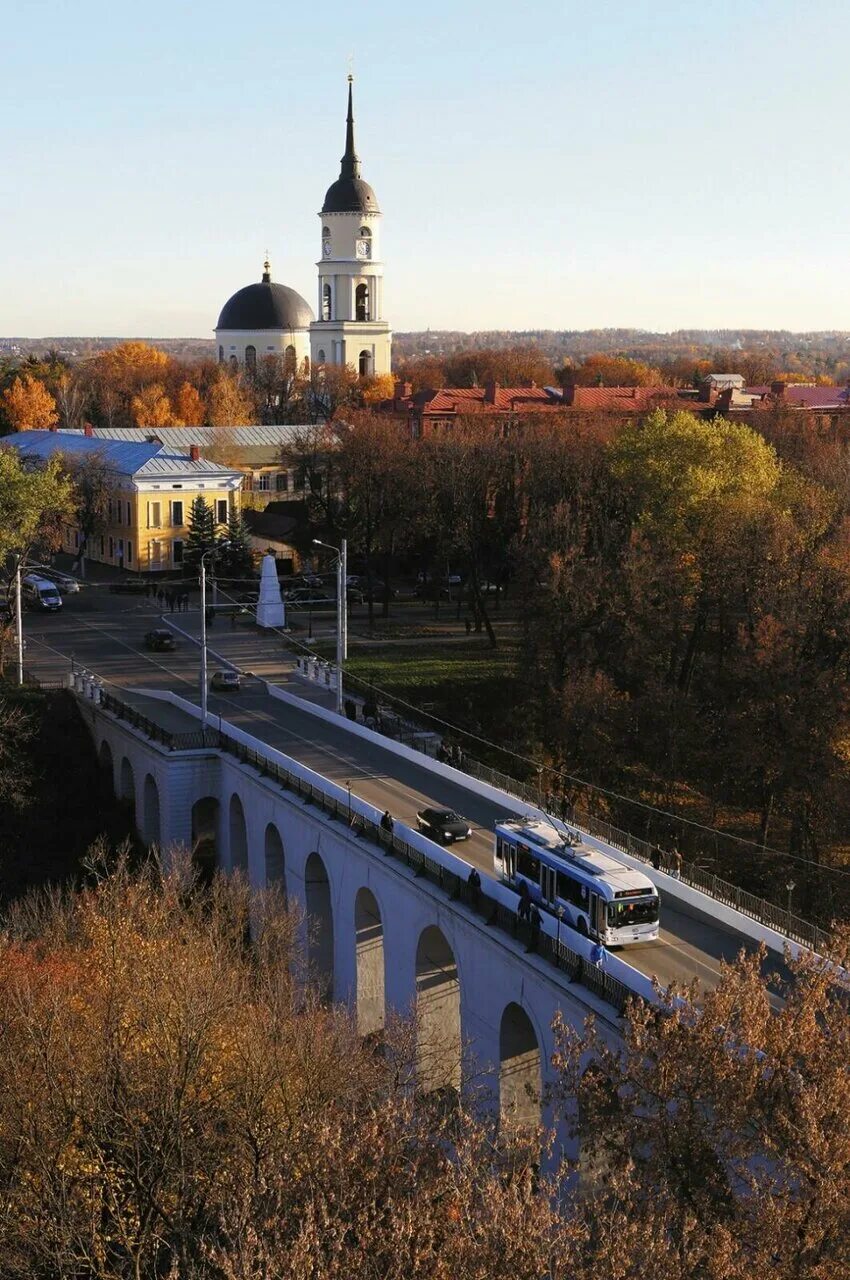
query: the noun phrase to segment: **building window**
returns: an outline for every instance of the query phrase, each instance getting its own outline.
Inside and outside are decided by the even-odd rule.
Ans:
[[[161,528],[161,503],[157,501],[148,503],[148,528]]]
[[[218,499],[216,502],[216,513],[217,523],[222,524],[226,524],[228,521],[228,503],[227,499]]]
[[[365,283],[361,283],[356,287],[355,296],[355,317],[357,321],[367,321],[370,319],[369,308],[369,291],[368,287]]]
[[[183,557],[184,545],[183,541],[178,539],[173,541],[172,546],[172,550],[173,564],[176,566],[182,565],[183,561]]]
[[[111,561],[114,557],[114,546],[113,537],[109,535],[108,544],[108,556]]]
[[[183,510],[183,502],[182,501],[173,501],[171,505],[171,523],[173,527],[182,527],[184,523]]]
[[[319,365],[325,364],[326,360],[325,351],[322,349],[320,349],[317,354],[317,361]]]
[[[133,554],[132,547],[132,541],[128,540],[126,544],[126,557],[128,563],[132,563]]]
[[[275,478],[275,487],[278,492],[284,492],[288,491],[289,485],[289,478],[287,472],[279,472]]]
[[[248,345],[245,349],[245,361],[246,367],[251,373],[256,372],[257,358],[256,347],[253,345]]]
[[[132,523],[131,503],[127,500],[126,507],[126,522],[129,527]]]
[[[332,317],[332,292],[330,283],[325,283],[322,288],[322,315],[321,317],[323,321],[330,321]]]
[[[370,238],[372,234],[370,228],[366,226],[362,226],[359,233],[361,237],[366,238]]]
[[[291,372],[295,372],[297,365],[297,354],[295,346],[291,344],[284,349],[284,365],[287,371]]]
[[[363,378],[368,377],[371,373],[372,356],[369,351],[364,350],[360,353],[358,365],[359,371],[359,376]]]
[[[102,535],[99,540],[100,544],[100,555],[102,559],[105,553],[104,548],[104,538]]]
[[[325,225],[322,230],[322,235],[324,239],[329,239],[331,235],[330,229]]]
[[[231,355],[230,360],[230,366],[233,371],[236,371],[238,368],[238,360],[236,355]]]
[[[270,482],[271,476],[267,473],[260,473],[253,477],[255,484],[255,489],[262,491],[268,491],[271,487]]]
[[[219,345],[218,352],[218,359],[220,364],[224,362],[224,349],[222,345]]]

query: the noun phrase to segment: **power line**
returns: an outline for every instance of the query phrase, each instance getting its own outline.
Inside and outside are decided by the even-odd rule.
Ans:
[[[530,766],[538,773],[546,772],[553,777],[595,793],[639,808],[647,812],[687,826],[713,837],[734,842],[762,856],[774,857],[800,865],[814,867],[825,873],[850,878],[850,869],[826,865],[800,855],[788,853],[718,829],[660,808],[545,765],[428,712],[351,672],[346,672],[346,678],[378,695],[451,732]],[[314,654],[314,650],[280,628],[269,628],[287,643],[309,654]],[[249,606],[241,606],[255,617],[257,611]]]

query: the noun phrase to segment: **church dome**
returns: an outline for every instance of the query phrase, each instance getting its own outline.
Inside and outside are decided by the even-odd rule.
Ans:
[[[322,213],[338,213],[349,212],[372,213],[379,212],[377,199],[371,186],[364,179],[342,177],[333,183],[326,193]]]
[[[305,330],[315,319],[314,313],[304,298],[294,290],[282,284],[271,281],[268,263],[261,282],[248,285],[235,293],[224,305],[218,319],[216,330]]]

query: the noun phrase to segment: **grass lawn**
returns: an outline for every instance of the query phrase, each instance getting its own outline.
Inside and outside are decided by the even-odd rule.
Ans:
[[[516,674],[517,647],[506,643],[493,651],[486,642],[476,639],[466,643],[383,646],[373,649],[352,649],[345,672],[410,703],[418,709],[477,733],[509,740],[518,736],[510,727],[511,716],[522,697],[522,686]],[[359,692],[367,692],[353,679],[352,686]]]

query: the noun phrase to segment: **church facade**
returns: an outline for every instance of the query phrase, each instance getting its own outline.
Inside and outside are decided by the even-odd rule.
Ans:
[[[384,315],[383,262],[381,258],[381,214],[373,188],[364,180],[355,146],[352,79],[349,75],[345,149],[338,179],[329,187],[319,217],[321,225],[320,254],[318,261],[318,319],[305,299],[289,287],[272,281],[268,260],[260,282],[246,286],[231,297],[222,310],[215,330],[219,362],[250,370],[265,356],[281,356],[300,368],[306,358],[314,365],[350,365],[362,378],[391,372],[392,334]]]

